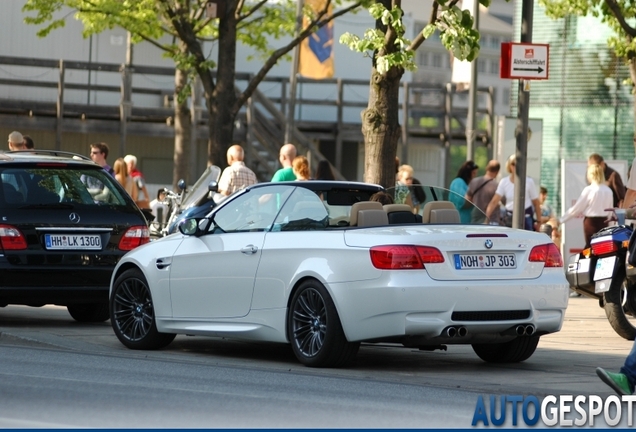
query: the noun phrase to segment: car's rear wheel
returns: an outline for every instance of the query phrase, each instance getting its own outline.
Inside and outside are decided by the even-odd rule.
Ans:
[[[72,318],[79,322],[102,322],[109,319],[109,307],[108,303],[93,303],[89,304],[77,304],[67,305],[67,309]]]
[[[540,336],[531,336],[529,337],[518,337],[508,342],[503,343],[485,344],[472,344],[473,351],[484,361],[492,363],[512,363],[526,361],[535,351],[539,342]]]
[[[352,362],[355,358],[360,344],[347,341],[334,303],[329,294],[322,284],[315,280],[306,280],[300,286],[293,296],[290,306],[288,318],[288,333],[294,354],[302,364],[312,367],[342,367]]]
[[[175,334],[158,333],[156,326],[153,304],[149,287],[145,277],[139,269],[129,269],[122,273],[115,281],[111,295],[111,324],[118,339],[128,348],[149,350],[162,348],[168,345],[175,338]]]
[[[611,285],[610,290],[604,293],[604,307],[606,315],[611,326],[618,335],[628,340],[634,340],[636,336],[636,286],[631,284],[624,278],[620,284],[613,282]]]

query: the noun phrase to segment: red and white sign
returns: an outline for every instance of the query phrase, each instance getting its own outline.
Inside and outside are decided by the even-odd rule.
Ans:
[[[501,43],[500,78],[534,80],[543,80],[548,79],[549,48],[549,44],[540,44],[514,43]]]

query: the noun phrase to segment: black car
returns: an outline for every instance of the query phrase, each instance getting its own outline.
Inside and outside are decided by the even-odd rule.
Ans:
[[[70,153],[42,150],[26,151],[0,153],[0,176],[2,183],[0,190],[0,306],[11,304],[38,306],[49,304],[66,306],[71,316],[80,322],[99,322],[109,319],[108,292],[111,274],[116,264],[125,253],[150,241],[146,217],[115,178],[87,158]]]

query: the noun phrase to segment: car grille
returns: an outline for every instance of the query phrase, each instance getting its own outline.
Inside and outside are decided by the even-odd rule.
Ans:
[[[530,317],[530,310],[511,310],[509,311],[476,311],[454,312],[450,318],[454,321],[502,321],[526,319]]]

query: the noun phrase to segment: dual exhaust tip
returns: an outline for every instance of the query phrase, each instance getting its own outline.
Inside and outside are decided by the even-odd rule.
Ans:
[[[535,329],[534,325],[519,325],[515,327],[515,333],[519,336],[531,336],[535,333]]]
[[[456,337],[464,337],[468,334],[468,330],[463,326],[451,326],[446,328],[443,334],[447,337],[451,338]],[[515,334],[518,336],[532,336],[536,330],[534,325],[530,324],[526,325],[517,325],[514,329]]]
[[[448,327],[445,331],[445,335],[448,337],[462,337],[466,336],[468,332],[466,328],[462,326],[457,327],[451,326],[452,327]]]

